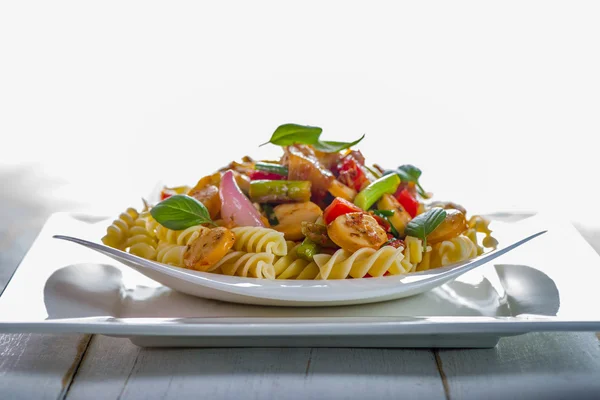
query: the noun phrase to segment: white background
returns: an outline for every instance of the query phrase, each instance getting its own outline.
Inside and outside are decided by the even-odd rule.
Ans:
[[[160,181],[170,184],[192,184],[203,175],[246,154],[257,156],[279,154],[275,146],[259,147],[279,124],[291,122],[321,126],[327,139],[348,141],[367,134],[360,147],[368,160],[390,167],[412,162],[423,170],[422,184],[439,198],[457,200],[475,211],[539,209],[551,208],[561,217],[593,230],[600,227],[599,155],[596,138],[600,130],[600,3],[596,2],[333,2],[210,2],[73,2],[5,2],[0,5],[0,102],[1,166],[15,196],[45,196],[62,199],[72,207],[113,211],[134,204]],[[51,193],[35,191],[35,180],[41,176],[53,182]]]

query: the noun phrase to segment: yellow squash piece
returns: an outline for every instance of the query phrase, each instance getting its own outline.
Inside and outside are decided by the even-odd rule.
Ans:
[[[211,230],[191,243],[184,255],[184,265],[188,268],[200,271],[206,271],[212,266],[219,262],[227,253],[232,247],[235,241],[235,235],[229,229],[222,227],[218,227]]]
[[[356,212],[338,216],[335,220],[330,223],[327,228],[328,235],[333,242],[345,250],[352,253],[363,248],[371,248],[376,250],[387,241],[387,234],[372,216],[361,212]]]
[[[430,234],[427,237],[427,241],[432,244],[437,243],[455,238],[468,229],[468,227],[465,215],[461,211],[454,209],[446,209],[446,217],[442,223]]]
[[[394,226],[400,235],[404,235],[404,231],[406,226],[411,219],[410,215],[392,194],[384,194],[378,202],[377,206],[379,210],[385,210],[394,211],[394,214],[392,216],[388,217],[388,221]]]
[[[301,240],[305,237],[302,232],[302,221],[315,222],[322,214],[321,208],[313,202],[305,202],[301,203],[294,203],[280,204],[274,208],[274,213],[279,223],[271,227],[271,228],[283,233],[286,240]]]

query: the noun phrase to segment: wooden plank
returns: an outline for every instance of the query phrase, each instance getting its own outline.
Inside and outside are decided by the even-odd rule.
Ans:
[[[50,335],[14,334],[12,335],[0,335],[0,392],[2,398],[11,399],[52,399],[63,398],[69,386],[90,339],[90,335]]]
[[[298,399],[385,398],[402,393],[402,398],[444,399],[444,392],[432,352],[428,350],[340,349],[276,348],[201,349],[140,349],[126,340],[96,336],[92,342],[69,391],[68,399],[86,399],[101,391],[104,398],[134,399],[157,398],[175,399],[197,397],[214,399],[249,398]]]
[[[547,399],[600,399],[600,348],[596,336],[592,333],[536,333],[501,340],[497,348],[485,350],[442,350],[438,351],[442,371],[446,378],[450,398],[454,400],[461,399],[530,399],[534,398]]]
[[[100,392],[103,398],[117,399],[121,396],[129,378],[135,368],[141,348],[134,345],[128,340],[124,339],[96,335],[92,339],[84,358],[81,363],[68,392],[67,399],[89,399],[97,397]]]
[[[0,397],[14,399],[55,399],[64,397],[90,340],[91,336],[76,334],[64,335],[16,334],[0,335]],[[60,208],[64,203],[48,196],[56,184],[46,177],[37,175],[25,166],[20,168],[0,169],[0,186],[11,189],[0,192],[0,221],[0,293],[4,289],[21,260],[33,242],[50,213]]]

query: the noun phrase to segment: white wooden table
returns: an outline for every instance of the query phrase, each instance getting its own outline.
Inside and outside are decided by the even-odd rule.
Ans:
[[[104,398],[109,399],[186,398],[194,396],[209,399],[308,399],[312,398],[351,399],[390,398],[465,399],[600,398],[600,336],[590,333],[539,333],[503,339],[495,349],[473,350],[328,349],[324,348],[172,349],[145,349],[134,346],[128,340],[95,335],[58,335],[24,334],[0,335],[0,398],[13,399],[57,398],[78,399]],[[24,169],[0,169],[0,186],[12,188],[0,196],[0,288],[4,287],[48,215],[55,210],[70,208],[51,195],[28,196],[35,191],[52,194],[56,184]]]

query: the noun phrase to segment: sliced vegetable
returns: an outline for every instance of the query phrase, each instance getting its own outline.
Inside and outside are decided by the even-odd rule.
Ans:
[[[288,166],[288,180],[309,181],[312,183],[312,195],[318,198],[324,198],[327,192],[335,178],[330,171],[323,167],[315,155],[314,151],[309,146],[290,146],[285,149],[282,165],[285,162]]]
[[[199,180],[195,186],[191,189],[189,190],[188,195],[193,195],[195,192],[200,190],[209,185],[213,185],[219,187],[221,179],[221,175],[220,171],[210,175],[205,176]]]
[[[417,215],[419,207],[419,203],[410,193],[407,189],[404,189],[395,196],[398,201],[410,215],[413,218]]]
[[[251,180],[251,181],[260,180],[282,180],[286,179],[286,176],[283,176],[275,173],[263,171],[251,171],[249,175]]]
[[[304,238],[302,231],[302,221],[314,222],[321,216],[322,212],[320,207],[314,203],[310,202],[306,202],[302,203],[293,203],[281,204],[275,207],[274,210],[275,215],[279,222],[279,224],[272,227],[274,229],[285,234],[284,235],[287,240],[300,240]]]
[[[212,266],[222,259],[232,247],[235,241],[235,235],[228,229],[223,227],[220,227],[209,230],[207,234],[201,236],[194,240],[184,254],[184,265],[189,268],[201,271],[206,271]]]
[[[205,224],[214,224],[210,217],[208,210],[203,204],[194,198],[186,195],[173,195],[154,206],[150,211],[153,218],[160,224],[168,229],[175,230],[183,230],[196,225]]]
[[[336,179],[337,180],[333,180],[329,189],[329,193],[335,197],[340,197],[351,202],[353,201],[357,194],[357,191],[347,186],[340,182]]]
[[[254,166],[254,168],[258,171],[262,171],[271,173],[286,177],[287,177],[288,173],[288,169],[284,166],[278,164],[259,162],[257,162]]]
[[[412,219],[410,215],[394,197],[390,194],[384,194],[377,204],[378,210],[375,212],[392,212],[392,215],[386,218],[395,229],[394,236],[399,237],[404,236],[404,231],[407,224]]]
[[[310,200],[311,194],[311,181],[305,181],[271,180],[259,180],[250,182],[250,189],[249,194],[252,201],[261,203],[266,202],[272,203],[291,202],[306,202]]]
[[[302,234],[313,242],[319,245],[319,246],[332,248],[333,247],[338,247],[332,242],[327,233],[327,226],[319,223],[318,219],[315,223],[303,221],[302,224]]]
[[[394,193],[400,183],[400,178],[395,174],[389,174],[371,183],[356,196],[354,203],[363,210],[367,210],[385,194],[390,193]]]
[[[319,246],[306,237],[301,245],[296,249],[297,255],[298,257],[307,261],[312,262],[314,255],[319,253]]]
[[[380,249],[378,248],[387,241],[387,234],[379,225],[373,217],[363,212],[356,212],[338,216],[327,228],[328,234],[332,241],[345,250],[350,252],[354,252],[364,248]]]
[[[220,211],[221,205],[219,194],[219,190],[216,186],[212,185],[207,185],[207,186],[190,194],[190,196],[196,199],[202,203],[206,207],[209,212],[211,218],[214,219],[216,218]]]
[[[364,185],[368,185],[369,181],[359,163],[352,155],[348,155],[341,160],[336,169],[338,173],[338,180],[347,186],[357,191],[360,191]]]
[[[357,212],[363,212],[360,208],[346,200],[337,196],[330,205],[324,210],[323,214],[324,222],[329,225],[332,222],[338,217],[345,214]]]
[[[408,236],[419,238],[423,241],[423,249],[427,249],[427,239],[430,234],[445,220],[447,213],[446,211],[440,208],[432,208],[426,212],[417,216],[407,224],[406,228],[404,233]]]
[[[260,212],[255,208],[247,197],[242,193],[235,180],[232,171],[228,170],[222,176],[219,194],[221,201],[221,215],[224,221],[228,224],[234,224],[238,226],[265,226],[262,221]]]
[[[444,218],[440,224],[428,235],[428,240],[432,243],[438,243],[447,240],[453,239],[468,229],[467,221],[465,215],[458,210],[452,209],[448,209]],[[439,208],[435,208],[431,210],[438,209]]]

